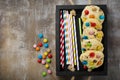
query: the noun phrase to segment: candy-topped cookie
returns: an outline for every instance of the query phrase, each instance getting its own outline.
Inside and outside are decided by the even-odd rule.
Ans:
[[[91,27],[89,28],[87,28],[83,30],[83,32],[82,36],[81,36],[83,40],[91,39],[95,39],[95,37],[98,41],[102,41],[102,39],[104,35],[102,31],[98,31],[95,29]]]
[[[84,40],[81,42],[82,52],[84,53],[86,51],[90,50],[103,51],[104,50],[103,45],[103,44],[96,39],[87,39],[89,40]]]
[[[101,8],[100,10],[100,7],[92,5],[88,6],[86,6],[82,12],[81,18],[84,23],[87,19],[91,18],[92,19],[96,19],[102,24],[105,18],[104,12],[103,12]]]
[[[93,50],[89,50],[87,51],[86,52],[81,54],[80,59],[80,60],[82,63],[84,67],[87,67],[84,69],[88,69],[88,71],[93,71],[91,70],[99,67],[103,64],[104,60],[104,54],[100,51]]]
[[[100,24],[100,22],[96,19],[87,19],[83,24],[83,30],[87,28],[91,28],[90,27],[97,29],[95,30],[102,30],[102,24]]]

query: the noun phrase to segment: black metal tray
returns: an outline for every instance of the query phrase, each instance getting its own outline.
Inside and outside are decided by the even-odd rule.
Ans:
[[[94,75],[107,75],[107,6],[105,5],[96,5],[98,6],[102,9],[105,15],[105,20],[102,25],[103,27],[102,32],[103,30],[104,36],[102,42],[104,47],[104,51],[103,52],[105,57],[104,58],[104,64],[100,67],[95,69],[91,72],[86,71],[83,69],[83,65],[81,63],[79,59],[80,65],[80,69],[81,70],[72,72],[68,70],[67,71],[67,66],[65,63],[65,69],[63,70],[61,69],[60,62],[60,45],[59,43],[60,39],[59,41],[60,35],[59,33],[60,29],[60,20],[59,16],[60,14],[60,10],[67,10],[69,11],[73,9],[76,11],[76,18],[78,19],[81,15],[81,13],[86,5],[57,5],[56,8],[56,75],[61,76],[73,75],[78,76],[83,75],[81,76],[85,76],[89,75],[87,76]],[[77,27],[78,25],[78,20],[76,20],[76,24],[77,26],[76,25],[77,32],[78,50],[78,54],[80,57],[81,51],[80,40],[79,27]]]

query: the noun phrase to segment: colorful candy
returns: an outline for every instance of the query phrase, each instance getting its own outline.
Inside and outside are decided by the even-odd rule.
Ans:
[[[44,58],[42,59],[46,59],[46,55],[41,56]]]
[[[50,68],[49,67],[49,65],[47,64],[45,64],[46,69]]]
[[[38,35],[38,36],[40,39],[43,38],[43,34],[41,33],[39,34]]]
[[[42,59],[42,55],[40,54],[38,54],[38,59]]]
[[[99,17],[100,19],[104,19],[105,18],[104,15],[100,15]]]
[[[52,74],[52,71],[50,70],[46,71],[49,73],[47,74]]]
[[[36,47],[36,51],[40,51],[40,48],[38,47]]]
[[[36,48],[38,46],[35,44],[34,43],[33,48]]]
[[[46,61],[44,60],[42,60],[42,64],[45,65],[46,63]]]
[[[47,51],[49,54],[51,51],[51,49],[48,48]]]
[[[45,43],[44,46],[46,48],[50,47],[49,46],[48,43]]]
[[[43,61],[40,59],[38,59],[37,62],[40,63]]]
[[[83,61],[82,63],[83,65],[87,65],[88,62],[87,61]]]
[[[48,55],[48,52],[46,52],[42,53],[46,56]]]
[[[48,54],[48,58],[52,58],[52,54],[50,54],[52,53]]]
[[[91,52],[89,56],[92,58],[96,55],[95,54],[94,52]]]
[[[51,59],[48,58],[46,61],[47,63],[51,63]]]
[[[48,41],[47,37],[46,39],[45,37],[43,40],[44,43],[47,43]]]
[[[82,39],[88,39],[88,36],[83,36]]]
[[[96,26],[96,23],[92,22],[91,21],[91,26],[94,27]]]
[[[42,76],[44,77],[48,74],[46,72],[42,72]]]
[[[40,41],[37,46],[42,47],[43,45]]]

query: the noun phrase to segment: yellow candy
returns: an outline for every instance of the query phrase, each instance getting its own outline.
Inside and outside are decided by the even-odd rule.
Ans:
[[[93,62],[89,62],[89,65],[92,66],[95,64]]]
[[[86,20],[86,18],[81,19],[83,20],[84,23]]]
[[[48,42],[48,39],[44,38],[43,42],[46,43]]]
[[[48,63],[47,65],[46,63],[45,66],[48,70],[49,66]]]
[[[51,49],[47,49],[47,52],[50,53],[51,51]]]
[[[48,52],[44,52],[44,55],[47,56],[48,54]]]
[[[97,46],[97,50],[101,50],[103,48],[101,46]]]

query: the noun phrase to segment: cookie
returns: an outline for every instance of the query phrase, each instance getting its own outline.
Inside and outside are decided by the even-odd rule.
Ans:
[[[83,40],[81,43],[82,51],[83,52],[90,50],[103,51],[104,49],[103,44],[96,39],[91,39],[87,40]]]
[[[83,24],[83,30],[87,28],[91,28],[90,27],[97,29],[95,30],[102,30],[102,24],[100,24],[100,22],[96,19],[87,19]]]
[[[82,36],[81,36],[83,40],[86,39],[92,39],[96,38],[98,41],[102,41],[102,39],[104,35],[102,31],[98,31],[95,29],[91,27],[89,28],[87,28],[83,30],[83,32]]]
[[[99,67],[102,66],[102,65],[104,61],[104,54],[100,51],[93,50],[90,50],[86,51],[86,52],[81,54],[80,59],[80,60],[84,66],[85,67],[87,67],[88,71],[93,71],[91,70]]]
[[[102,8],[101,10],[100,7],[92,5],[88,6],[86,6],[82,12],[81,18],[84,23],[87,19],[91,18],[92,19],[97,19],[100,23],[101,25],[104,21],[105,17],[103,10],[102,12]]]

